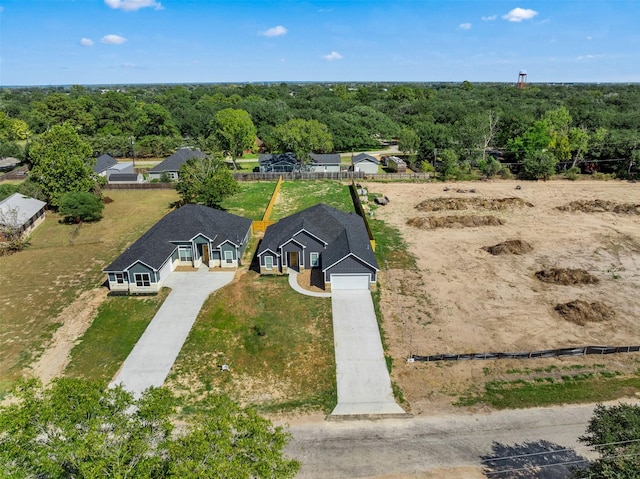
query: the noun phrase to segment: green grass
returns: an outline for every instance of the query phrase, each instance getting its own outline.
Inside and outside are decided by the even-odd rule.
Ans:
[[[456,406],[468,406],[481,403],[487,404],[498,409],[540,407],[568,403],[600,402],[633,395],[640,390],[640,377],[612,378],[608,374],[602,373],[598,376],[593,373],[584,373],[573,376],[564,376],[560,379],[546,378],[537,378],[533,380],[495,381],[486,384],[483,391],[476,391],[465,394],[457,401]]]
[[[0,257],[0,289],[2,296],[0,303],[0,388],[5,389],[12,384],[34,360],[57,327],[56,316],[85,290],[100,287],[105,278],[102,269],[123,251],[125,247],[139,237],[169,210],[169,204],[178,199],[176,190],[108,190],[104,193],[114,201],[105,206],[103,219],[96,223],[77,225],[60,224],[58,215],[48,212],[45,221],[32,233],[30,246],[25,250],[9,256]]]
[[[282,218],[320,203],[324,203],[328,205],[347,212],[352,212],[354,209],[348,186],[338,181],[324,180],[316,181],[284,181],[282,185],[278,199],[275,204],[271,219],[276,221]]]
[[[300,296],[290,288],[286,277],[262,277],[253,272],[245,272],[231,284],[211,296],[204,305],[177,360],[169,377],[169,386],[183,395],[187,404],[193,406],[204,392],[213,390],[249,404],[264,412],[291,410],[322,410],[328,413],[335,405],[337,399],[330,299]],[[221,372],[222,363],[230,366],[230,372]]]
[[[91,325],[80,339],[80,342],[71,350],[71,360],[65,371],[65,376],[104,380],[108,381],[112,379],[120,366],[129,354],[166,297],[169,291],[165,288],[157,296],[145,297],[116,296],[108,297],[100,307]]]
[[[255,220],[261,220],[267,207],[276,185],[275,181],[273,182],[240,182],[240,192],[232,197],[228,198],[222,203],[222,207],[230,213],[246,217]]]
[[[383,220],[369,219],[369,223],[373,236],[376,241],[376,256],[381,269],[404,269],[413,270],[417,269],[416,258],[408,251],[408,247],[399,230],[387,224]]]

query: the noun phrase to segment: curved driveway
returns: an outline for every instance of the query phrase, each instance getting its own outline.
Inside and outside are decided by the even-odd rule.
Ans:
[[[120,384],[127,390],[138,396],[150,386],[158,387],[162,386],[176,359],[204,302],[211,293],[232,281],[236,271],[222,272],[210,272],[204,267],[195,272],[172,272],[163,284],[172,290],[125,361],[121,369],[111,384],[115,385]]]

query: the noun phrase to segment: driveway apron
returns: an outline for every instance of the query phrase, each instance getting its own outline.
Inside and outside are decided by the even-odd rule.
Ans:
[[[338,403],[330,416],[334,418],[349,416],[406,415],[405,411],[395,402],[387,369],[371,293],[365,290],[340,290],[331,292],[336,363]]]
[[[127,390],[138,396],[150,386],[158,387],[162,386],[176,359],[204,302],[211,293],[231,282],[236,272],[210,272],[204,267],[195,272],[172,272],[163,284],[172,290],[125,361],[120,371],[113,381],[112,385],[120,384]]]

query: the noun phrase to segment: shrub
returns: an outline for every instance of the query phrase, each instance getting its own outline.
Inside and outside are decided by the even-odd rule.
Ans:
[[[75,223],[95,221],[101,219],[104,204],[100,198],[90,193],[84,192],[70,192],[64,194],[60,200],[59,212],[64,218],[64,222]]]

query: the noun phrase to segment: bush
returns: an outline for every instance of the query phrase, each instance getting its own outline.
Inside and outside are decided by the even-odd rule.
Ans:
[[[64,217],[64,221],[70,223],[79,223],[83,221],[87,222],[96,221],[102,218],[102,211],[105,205],[100,198],[90,193],[84,192],[70,192],[64,194],[60,200],[59,212]]]
[[[572,181],[574,181],[578,178],[580,173],[580,169],[578,167],[574,166],[565,171],[564,176],[568,179]]]

